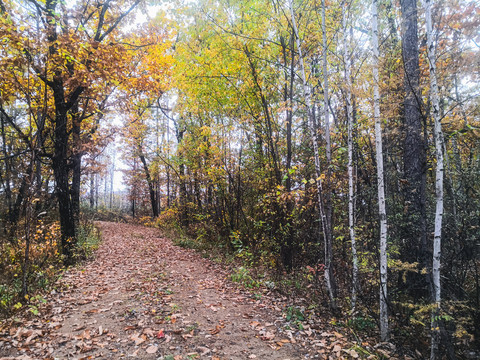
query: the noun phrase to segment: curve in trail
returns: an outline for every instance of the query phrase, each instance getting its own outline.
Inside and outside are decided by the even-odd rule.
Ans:
[[[307,351],[294,337],[291,331],[285,329],[285,321],[281,306],[267,296],[258,301],[247,293],[243,292],[227,280],[228,276],[221,266],[201,257],[198,253],[175,246],[157,230],[136,225],[101,222],[99,226],[103,239],[94,259],[83,266],[73,268],[66,272],[59,284],[59,288],[49,295],[48,308],[42,309],[42,318],[15,324],[9,329],[12,341],[5,343],[0,355],[9,358],[91,359],[95,358],[110,359],[133,357],[144,359],[263,359],[294,359],[309,358]],[[328,345],[324,342],[319,348]]]

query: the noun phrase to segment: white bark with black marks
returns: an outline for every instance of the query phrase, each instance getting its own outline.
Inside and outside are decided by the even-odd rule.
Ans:
[[[357,294],[359,287],[358,273],[359,273],[356,241],[354,212],[355,208],[355,191],[354,180],[353,147],[354,143],[353,134],[353,129],[355,120],[353,112],[351,66],[351,57],[349,51],[349,44],[347,24],[347,9],[348,3],[345,1],[342,8],[342,23],[345,69],[346,97],[345,95],[346,105],[346,113],[348,128],[348,190],[349,188],[348,205],[349,233],[350,237],[352,254],[352,297],[351,301],[352,311],[354,311],[356,306]]]
[[[378,200],[380,227],[380,289],[379,293],[380,311],[380,333],[382,341],[386,341],[389,335],[388,312],[388,298],[387,275],[388,268],[387,261],[387,220],[385,200],[385,189],[382,142],[381,116],[380,112],[379,73],[379,56],[378,33],[378,9],[377,0],[372,0],[372,37],[373,59],[373,78],[374,100],[375,136],[376,151],[377,173]]]
[[[433,259],[432,266],[433,300],[436,306],[432,313],[431,360],[439,359],[440,326],[438,320],[441,304],[441,286],[440,277],[441,255],[442,222],[443,218],[444,184],[443,186],[444,170],[443,135],[441,121],[439,94],[436,71],[436,55],[432,22],[431,9],[431,0],[424,0],[425,15],[426,21],[427,47],[427,55],[429,64],[430,94],[431,109],[434,122],[435,152],[436,160],[436,171],[435,175],[436,195],[436,207],[434,225]]]
[[[296,42],[299,53],[300,73],[303,86],[303,91],[311,130],[311,134],[314,152],[316,181],[319,208],[320,212],[320,217],[323,233],[324,241],[326,248],[329,240],[328,221],[325,209],[323,195],[324,191],[323,189],[322,176],[320,164],[319,151],[316,136],[317,130],[315,126],[314,115],[313,116],[311,97],[307,81],[301,44],[300,38],[296,24],[292,0],[290,0],[289,3],[291,15],[292,25],[296,39]],[[331,278],[327,266],[325,266],[325,282],[330,302],[331,309],[337,309],[336,300]]]

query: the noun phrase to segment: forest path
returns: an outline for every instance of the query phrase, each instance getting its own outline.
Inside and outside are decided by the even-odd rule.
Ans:
[[[306,324],[303,330],[288,328],[284,314],[285,307],[272,295],[263,293],[261,297],[241,290],[228,280],[228,273],[219,265],[193,251],[176,246],[156,229],[136,225],[101,222],[99,226],[103,240],[93,259],[82,266],[75,267],[66,272],[57,289],[49,295],[47,304],[39,317],[11,324],[9,329],[10,339],[0,337],[0,359],[29,359],[34,358],[63,359],[107,359],[128,358],[177,360],[184,359],[301,359],[328,356],[332,358],[347,357],[345,339],[339,333],[316,330]]]

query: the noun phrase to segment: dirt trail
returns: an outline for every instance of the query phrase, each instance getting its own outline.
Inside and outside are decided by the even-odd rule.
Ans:
[[[261,298],[240,290],[228,280],[228,276],[221,266],[201,257],[198,253],[175,246],[157,230],[134,225],[102,222],[98,224],[102,232],[103,241],[94,259],[83,266],[70,269],[60,282],[59,289],[51,294],[46,307],[39,318],[10,325],[9,336],[0,337],[0,355],[10,359],[48,358],[53,359],[112,359],[132,357],[143,359],[288,359],[301,359],[328,356],[346,356],[340,345],[345,341],[340,334],[323,332],[317,340],[311,340],[322,332],[306,326],[302,331],[289,330],[286,324],[282,305],[265,293]],[[302,341],[302,336],[310,341]]]

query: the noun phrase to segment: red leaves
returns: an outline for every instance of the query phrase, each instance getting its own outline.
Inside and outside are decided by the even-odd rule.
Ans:
[[[165,336],[164,329],[161,329],[161,331],[160,329],[156,335],[157,338],[160,339],[165,338]]]

